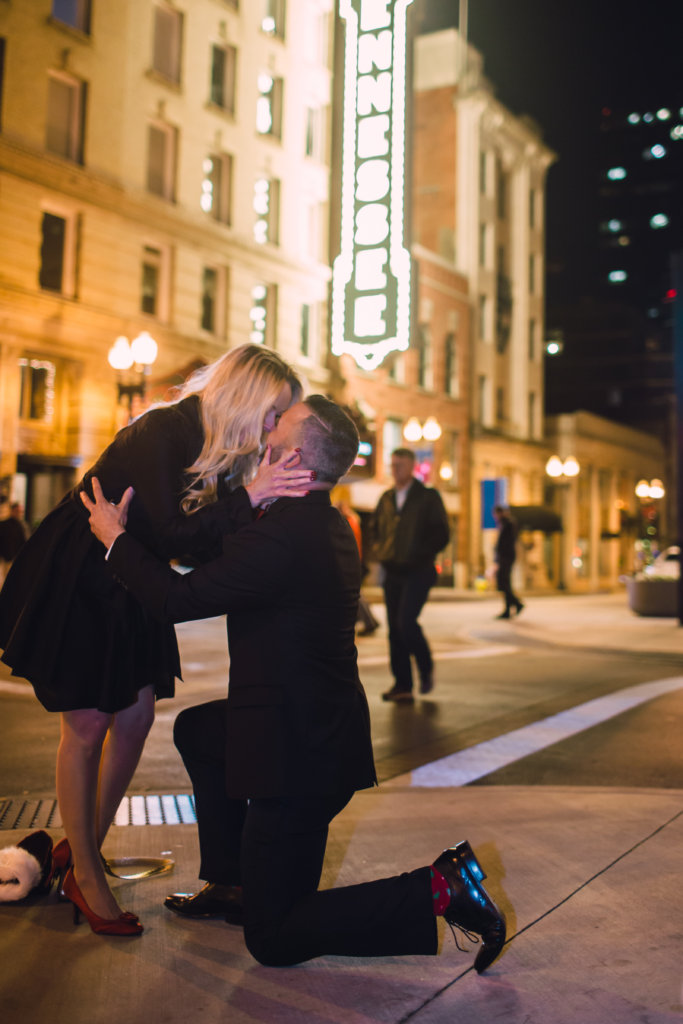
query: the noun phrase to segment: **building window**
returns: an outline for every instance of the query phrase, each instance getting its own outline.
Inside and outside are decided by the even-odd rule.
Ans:
[[[282,130],[283,82],[282,78],[275,78],[266,73],[258,75],[258,93],[256,123],[257,130],[260,134],[267,135],[280,139]]]
[[[445,365],[445,374],[444,389],[446,393],[452,397],[459,397],[458,357],[455,332],[450,332],[446,335],[444,343]]]
[[[531,362],[536,359],[537,345],[537,322],[535,318],[530,318],[528,326],[528,358]]]
[[[164,5],[155,5],[154,15],[153,70],[171,82],[179,84],[181,77],[181,62],[183,19],[182,13]]]
[[[279,244],[280,182],[276,179],[258,178],[254,185],[253,207],[256,217],[254,225],[254,238],[257,243],[262,244],[269,242],[273,244]]]
[[[496,390],[496,418],[498,423],[500,424],[504,422],[506,418],[505,411],[505,391],[503,387],[498,387]]]
[[[204,267],[202,277],[201,312],[201,328],[207,331],[215,332],[216,326],[216,310],[218,283],[218,272],[216,268],[210,267]]]
[[[225,277],[224,273],[220,268],[205,266],[202,272],[202,282],[200,320],[201,329],[222,337],[224,333],[225,291],[224,285]]]
[[[479,155],[479,190],[481,195],[486,195],[487,191],[487,153],[482,151]]]
[[[536,259],[535,254],[531,253],[529,256],[528,266],[529,286],[529,290],[530,294],[534,294],[536,289]]]
[[[482,293],[479,297],[479,336],[480,340],[487,340],[489,337],[488,312],[489,308],[489,303],[486,295]]]
[[[383,460],[384,476],[390,476],[391,456],[392,452],[398,448],[405,446],[402,432],[403,428],[403,424],[400,419],[388,418],[383,422],[382,435]]]
[[[384,365],[387,366],[387,376],[393,383],[401,384],[405,384],[405,357],[403,352],[394,352],[384,361]]]
[[[201,209],[222,223],[230,225],[232,220],[232,199],[233,157],[229,154],[210,154],[203,160],[203,169],[202,192],[200,200]]]
[[[141,311],[152,316],[162,319],[166,319],[168,314],[168,253],[162,249],[145,245],[143,249],[141,284]]]
[[[48,77],[46,148],[50,152],[79,163],[83,163],[83,140],[84,132],[86,87],[84,83],[70,76],[51,72]]]
[[[90,0],[52,0],[52,18],[62,23],[78,30],[86,34],[90,34]]]
[[[306,122],[305,155],[321,162],[324,161],[323,129],[324,117],[324,112],[322,108],[309,106],[306,110]]]
[[[55,364],[50,361],[30,358],[19,358],[20,376],[20,395],[19,418],[23,420],[44,421],[50,421],[54,415]]]
[[[235,97],[237,52],[235,47],[212,45],[210,92],[210,102],[231,115],[235,115]]]
[[[537,404],[536,393],[532,391],[528,395],[528,432],[530,437],[532,438],[536,436],[536,412]]]
[[[504,171],[502,165],[498,162],[497,173],[497,215],[500,220],[505,219],[507,208],[507,176]]]
[[[260,283],[251,288],[251,297],[252,305],[249,312],[251,323],[250,341],[257,344],[265,344],[269,347],[276,349],[277,295],[277,286]]]
[[[479,375],[478,380],[477,396],[478,400],[478,405],[477,412],[478,422],[482,427],[487,423],[488,417],[488,378],[484,375]]]
[[[153,123],[148,126],[148,145],[147,188],[149,192],[172,202],[175,196],[175,186],[177,143],[177,129],[169,125],[161,123]]]
[[[4,74],[6,41],[5,38],[0,37],[0,132],[2,129],[3,95]]]
[[[75,292],[76,218],[71,216],[45,210],[42,215],[39,284],[42,289],[57,292],[67,296],[73,296]]]
[[[310,327],[311,329],[311,306],[307,304],[302,304],[300,310],[300,343],[299,347],[301,355],[307,358],[310,356],[311,344]]]
[[[536,226],[536,213],[537,193],[535,188],[531,188],[529,191],[529,227],[533,230]]]
[[[487,224],[480,224],[479,229],[479,267],[485,267],[487,262]]]
[[[418,385],[423,388],[428,389],[433,389],[433,360],[432,343],[430,327],[426,324],[422,324],[418,328]]]
[[[263,15],[261,22],[261,28],[263,32],[277,37],[281,39],[285,39],[285,30],[286,0],[264,0]]]

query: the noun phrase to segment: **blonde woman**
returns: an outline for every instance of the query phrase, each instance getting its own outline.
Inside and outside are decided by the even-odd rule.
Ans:
[[[29,680],[46,710],[61,713],[61,738],[57,758],[57,795],[66,838],[55,847],[55,860],[64,873],[63,892],[73,902],[75,922],[82,911],[96,933],[114,935],[138,935],[143,928],[136,916],[121,911],[106,881],[99,850],[135,770],[153,720],[155,699],[173,696],[175,677],[181,674],[174,628],[150,619],[107,570],[99,542],[93,538],[79,493],[97,476],[109,501],[119,501],[128,484],[135,490],[127,528],[165,559],[191,554],[200,561],[220,552],[221,537],[252,517],[252,508],[269,498],[305,495],[311,473],[297,469],[298,455],[290,452],[271,465],[268,448],[259,468],[265,437],[286,409],[301,398],[301,385],[295,373],[278,355],[262,346],[245,344],[189,378],[176,401],[149,410],[120,432],[74,490],[45,518],[16,559],[0,594],[0,647],[13,673]]]

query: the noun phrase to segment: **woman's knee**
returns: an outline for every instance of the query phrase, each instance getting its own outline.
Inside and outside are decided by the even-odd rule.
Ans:
[[[83,709],[74,711],[64,712],[62,716],[62,745],[73,750],[77,748],[87,755],[99,753],[101,749],[112,720],[112,716],[94,709]]]
[[[153,691],[151,687],[140,691],[134,704],[114,715],[111,729],[119,734],[125,734],[128,738],[145,739],[153,725],[155,707]]]

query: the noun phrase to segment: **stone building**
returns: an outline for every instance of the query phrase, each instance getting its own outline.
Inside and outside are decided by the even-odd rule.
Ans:
[[[309,377],[311,388],[326,390],[325,350],[327,334],[330,83],[333,28],[330,0],[263,2],[193,0],[192,4],[147,0],[82,0],[0,4],[2,67],[0,147],[0,475],[38,520],[109,440],[119,422],[116,374],[107,361],[116,338],[151,334],[159,348],[151,379],[161,386],[182,379],[189,365],[213,360],[229,347],[252,339],[273,346]],[[140,383],[134,367],[118,392],[125,396]]]

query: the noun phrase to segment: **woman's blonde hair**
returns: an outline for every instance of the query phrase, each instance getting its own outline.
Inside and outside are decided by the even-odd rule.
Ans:
[[[231,489],[249,480],[255,471],[261,450],[264,420],[276,402],[284,386],[289,384],[292,394],[292,404],[301,399],[302,385],[294,370],[276,353],[260,345],[246,344],[229,351],[215,362],[196,371],[179,389],[177,402],[193,394],[199,395],[204,437],[204,443],[196,461],[186,469],[193,477],[181,504],[186,513],[215,499],[218,477],[229,475]]]

